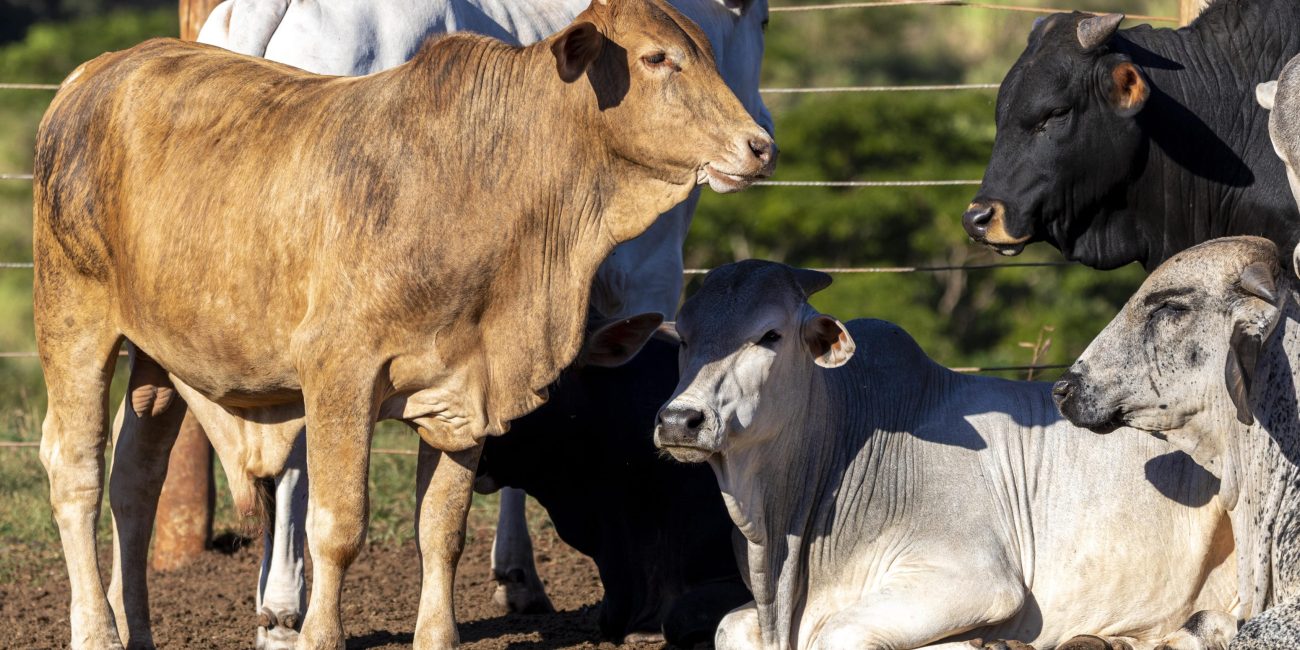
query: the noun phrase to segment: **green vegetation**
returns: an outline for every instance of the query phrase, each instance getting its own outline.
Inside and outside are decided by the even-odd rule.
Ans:
[[[844,319],[869,316],[895,321],[911,332],[934,358],[953,366],[1017,365],[1070,362],[1110,318],[1143,276],[1135,267],[1104,273],[1077,266],[926,273],[843,275],[814,301],[820,309]],[[707,267],[750,256],[812,266],[922,266],[972,264],[1003,261],[966,240],[959,221],[974,186],[899,189],[758,188],[725,197],[706,191],[687,248],[688,267]],[[764,85],[774,87],[997,82],[1021,49],[1034,15],[950,7],[903,7],[884,9],[772,14]],[[880,180],[979,179],[991,148],[994,92],[987,91],[769,96],[783,153],[778,180]],[[23,39],[0,47],[0,81],[57,83],[82,60],[156,36],[176,34],[174,10],[120,11],[106,14],[68,10],[77,20],[35,25]],[[49,518],[44,474],[32,449],[0,449],[0,558],[12,544],[32,545],[57,558],[56,531]],[[0,358],[0,441],[37,441],[45,398],[38,365],[33,358]],[[409,540],[414,464],[410,456],[375,456],[372,465],[372,542],[388,543]],[[29,171],[36,125],[52,92],[0,90],[0,173]],[[31,270],[0,270],[0,351],[34,351],[31,306]],[[0,262],[31,261],[31,193],[27,182],[0,180]],[[1177,11],[1173,0],[1087,0],[1080,8],[1169,15]],[[375,446],[412,449],[415,439],[400,426],[383,426]],[[219,471],[218,528],[235,528]],[[1014,261],[1059,261],[1054,251],[1039,244]],[[0,580],[11,569],[0,559]],[[1052,340],[1044,353],[1039,339]],[[777,5],[808,3],[776,0]]]

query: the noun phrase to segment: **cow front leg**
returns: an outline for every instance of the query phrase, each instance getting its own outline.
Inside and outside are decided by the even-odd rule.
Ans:
[[[306,436],[300,433],[295,440],[283,471],[275,480],[273,525],[264,531],[264,550],[260,572],[256,605],[258,624],[256,646],[259,650],[285,650],[294,647],[306,608],[307,595],[304,564],[305,523],[307,518],[309,485],[306,467]]]
[[[976,582],[968,570],[959,574],[927,575],[906,572],[877,591],[869,594],[856,604],[833,614],[814,632],[808,646],[814,650],[903,650],[921,648],[936,650],[967,650],[980,646],[967,641],[928,645],[937,640],[1003,621],[1017,613],[1025,601],[1025,587],[1018,581],[995,575],[979,575]]]
[[[497,525],[493,541],[491,566],[493,577],[497,584],[493,597],[495,603],[509,612],[529,614],[554,612],[554,608],[548,597],[537,573],[526,515],[526,494],[522,489],[506,487],[501,490]]]
[[[762,638],[757,609],[755,602],[750,602],[732,611],[723,617],[715,633],[714,642],[716,650],[750,650],[763,648]]]
[[[176,393],[165,372],[153,361],[131,346],[131,369],[128,390],[114,420],[114,461],[109,481],[114,546],[113,567],[108,596],[115,618],[119,635],[128,648],[149,648],[154,646],[150,629],[147,579],[148,551],[160,494],[167,472],[170,453],[187,413],[187,406]]]
[[[313,584],[307,611],[297,644],[299,648],[343,648],[345,639],[342,626],[340,602],[344,575],[359,553],[366,537],[368,520],[368,478],[370,442],[377,411],[374,374],[363,380],[345,382],[342,378],[355,377],[355,360],[332,362],[336,357],[327,357],[312,368],[318,373],[304,378],[303,389],[306,418],[306,450],[308,473],[317,478],[308,485],[307,540],[313,563]]]
[[[434,449],[421,439],[417,469],[417,510],[416,529],[422,568],[421,595],[413,644],[414,648],[435,649],[452,648],[459,644],[454,609],[455,570],[464,546],[466,520],[472,497],[472,488],[483,443],[462,451],[444,452]]]

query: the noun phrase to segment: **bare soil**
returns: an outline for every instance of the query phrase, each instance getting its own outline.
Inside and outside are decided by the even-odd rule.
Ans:
[[[505,615],[490,600],[495,587],[490,575],[491,526],[473,527],[457,575],[456,614],[463,648],[471,650],[588,648],[649,650],[657,645],[621,646],[599,640],[596,608],[603,591],[594,564],[560,541],[550,526],[535,526],[534,541],[539,572],[558,613],[546,615]],[[260,544],[247,544],[241,548],[212,551],[190,566],[171,572],[150,574],[151,606],[154,638],[160,648],[251,648],[255,630],[254,599]],[[419,562],[414,544],[369,547],[354,564],[345,585],[343,624],[349,635],[348,648],[397,648],[410,647],[419,593]],[[48,553],[32,552],[31,564],[0,583],[0,628],[9,648],[63,648],[68,644],[68,584],[63,562],[52,562]],[[6,552],[23,553],[22,547],[8,547]]]

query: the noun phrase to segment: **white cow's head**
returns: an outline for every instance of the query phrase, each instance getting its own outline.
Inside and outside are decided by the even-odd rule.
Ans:
[[[1260,84],[1256,91],[1257,102],[1270,112],[1269,123],[1270,136],[1275,150],[1286,166],[1290,188],[1300,206],[1300,54],[1284,67],[1278,80]]]
[[[1274,243],[1258,237],[1235,237],[1209,241],[1178,254],[1155,270],[1052,390],[1062,414],[1074,424],[1105,433],[1122,424],[1165,437],[1211,472],[1220,473],[1220,458],[1241,423],[1252,424],[1258,407],[1257,388],[1266,383],[1263,348],[1280,320],[1287,292]]]
[[[774,134],[774,125],[770,114],[759,93],[760,72],[765,45],[764,36],[769,14],[767,0],[669,0],[679,11],[699,25],[711,43],[719,72],[755,120],[770,134]]]
[[[807,296],[830,285],[831,276],[817,271],[798,269],[771,262],[750,260],[719,267],[708,274],[700,290],[683,305],[677,327],[681,340],[681,378],[673,397],[660,412],[655,433],[655,444],[682,462],[701,462],[713,454],[746,447],[768,440],[796,407],[801,405],[817,367],[833,368],[845,364],[853,354],[854,344],[844,325],[832,317],[820,314],[807,303]]]

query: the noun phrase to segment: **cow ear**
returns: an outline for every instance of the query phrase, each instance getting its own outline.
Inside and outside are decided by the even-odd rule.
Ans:
[[[1256,99],[1260,106],[1267,110],[1272,111],[1274,106],[1275,98],[1277,87],[1277,80],[1266,82],[1257,85],[1256,90]]]
[[[809,296],[830,286],[833,281],[833,277],[824,272],[811,269],[795,268],[791,269],[797,283],[803,291],[805,296]]]
[[[848,362],[853,355],[856,347],[852,338],[843,324],[834,318],[819,313],[804,321],[802,328],[802,335],[817,365],[826,368],[836,368]]]
[[[632,359],[658,329],[664,320],[661,314],[653,312],[616,320],[599,325],[588,337],[581,354],[580,359],[583,364],[601,367],[617,367]]]
[[[1090,52],[1100,47],[1109,41],[1117,30],[1126,15],[1119,13],[1097,15],[1081,20],[1078,24],[1076,30],[1077,39],[1084,52]]]
[[[1111,76],[1112,86],[1110,92],[1110,101],[1113,108],[1123,117],[1130,117],[1137,114],[1144,106],[1149,96],[1150,90],[1146,80],[1140,70],[1131,61],[1123,60],[1116,64],[1111,70]]]
[[[1246,425],[1253,424],[1254,418],[1251,409],[1252,390],[1256,383],[1259,361],[1264,344],[1280,320],[1282,311],[1280,307],[1275,275],[1277,270],[1274,265],[1257,262],[1249,265],[1242,271],[1239,282],[1242,295],[1240,303],[1234,310],[1234,320],[1225,369],[1225,384],[1236,411],[1237,420]]]
[[[681,342],[681,336],[677,330],[675,321],[663,321],[654,332],[653,337],[675,345],[679,346]]]
[[[583,75],[600,54],[605,38],[591,22],[581,22],[571,26],[564,31],[550,47],[556,59],[557,70],[560,77],[565,83],[572,83]]]

